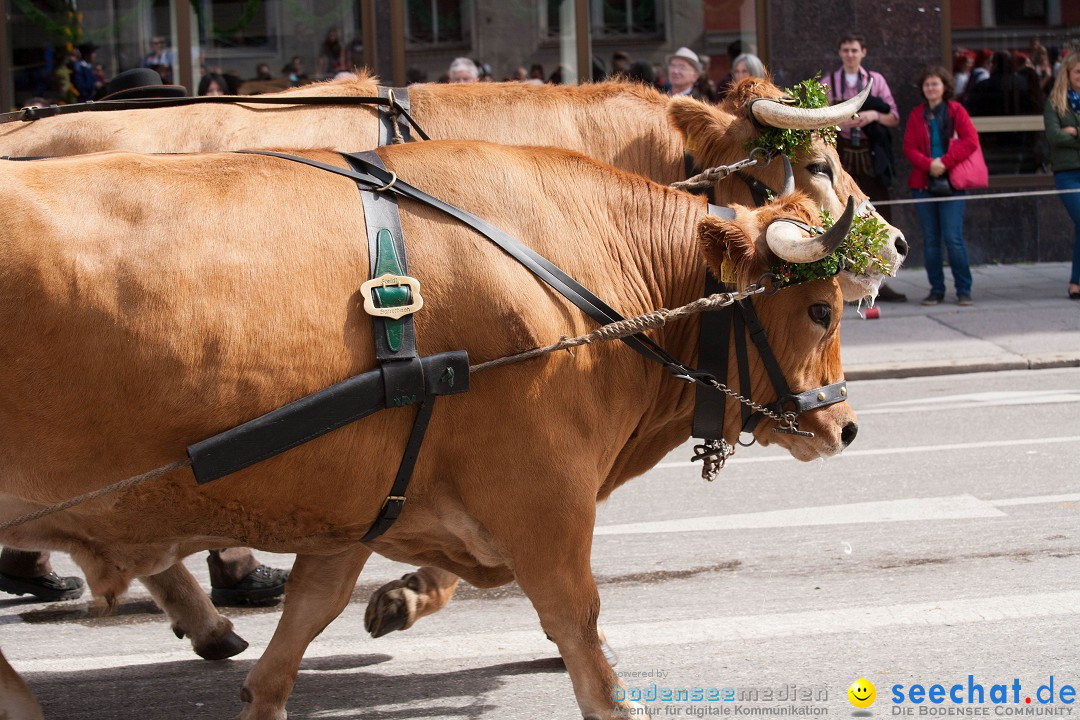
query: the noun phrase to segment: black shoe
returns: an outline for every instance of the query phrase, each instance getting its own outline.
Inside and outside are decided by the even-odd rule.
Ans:
[[[971,306],[975,304],[970,294],[958,294],[957,299],[957,304],[960,306]]]
[[[20,578],[0,573],[0,591],[16,595],[29,594],[44,602],[52,602],[77,599],[83,594],[85,587],[83,579],[76,577],[62,577],[53,571],[45,575],[34,578]]]
[[[892,289],[886,284],[882,284],[879,288],[877,300],[885,302],[906,302],[907,298],[906,294],[900,293]]]
[[[924,306],[930,306],[937,305],[942,303],[944,299],[943,295],[932,292],[924,298],[921,303]]]
[[[211,599],[214,605],[221,606],[236,606],[268,604],[278,599],[284,592],[286,582],[289,576],[289,571],[272,568],[266,565],[261,565],[233,586],[228,588],[211,587]]]

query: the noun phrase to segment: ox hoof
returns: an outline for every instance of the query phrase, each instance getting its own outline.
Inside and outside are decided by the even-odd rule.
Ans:
[[[384,586],[375,592],[370,600],[365,613],[365,627],[374,639],[399,630],[404,630],[411,624],[412,614],[411,608],[415,606],[415,599],[412,603],[409,596],[413,592],[403,587],[396,587],[388,590],[394,582]]]
[[[234,632],[230,632],[215,642],[193,648],[196,653],[204,659],[212,661],[223,660],[234,656],[244,651],[248,647],[248,643]]]

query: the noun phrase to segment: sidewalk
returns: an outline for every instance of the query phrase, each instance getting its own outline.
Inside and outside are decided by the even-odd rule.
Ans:
[[[841,330],[843,367],[848,380],[909,377],[1000,370],[1080,367],[1080,302],[1067,299],[1068,262],[972,267],[975,306],[957,307],[948,268],[945,272],[949,294],[940,306],[922,307],[920,302],[929,292],[923,268],[903,269],[888,285],[909,297],[907,303],[879,303],[880,319],[862,319],[852,306],[846,306]]]

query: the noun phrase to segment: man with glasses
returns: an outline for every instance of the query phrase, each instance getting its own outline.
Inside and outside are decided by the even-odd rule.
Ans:
[[[167,47],[166,40],[163,36],[154,36],[151,41],[151,51],[144,57],[142,66],[157,71],[165,84],[172,84],[172,76],[174,59],[172,50]]]

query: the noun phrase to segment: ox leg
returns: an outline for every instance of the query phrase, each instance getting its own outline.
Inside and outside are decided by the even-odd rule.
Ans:
[[[7,720],[44,720],[42,711],[25,682],[15,671],[0,651],[0,718]]]
[[[310,643],[348,604],[359,574],[371,553],[367,547],[358,544],[346,551],[331,556],[315,555],[298,555],[286,586],[286,593],[282,616],[266,650],[246,678],[241,696],[245,706],[238,720],[284,720],[286,716],[285,703],[293,688],[303,654]]]
[[[206,660],[222,660],[238,654],[248,647],[248,643],[234,632],[232,622],[219,613],[194,577],[182,563],[177,563],[164,571],[140,579],[157,603],[167,614],[172,622],[172,629],[178,638],[190,637],[195,653]]]
[[[557,645],[573,684],[574,692],[583,716],[587,720],[611,720],[630,717],[649,718],[646,709],[639,704],[625,700],[625,691],[606,658],[597,626],[600,604],[598,590],[591,570],[590,557],[595,505],[578,508],[578,513],[587,513],[587,523],[558,523],[556,527],[547,526],[542,537],[516,538],[513,544],[515,578],[536,609],[544,631]],[[564,509],[560,512],[536,513],[545,518],[572,518],[576,515]],[[578,521],[584,516],[576,514]]]
[[[418,619],[439,611],[451,600],[460,578],[451,572],[434,567],[425,566],[418,569],[384,585],[375,592],[370,599],[365,614],[365,628],[376,639],[396,630],[408,630]]]

